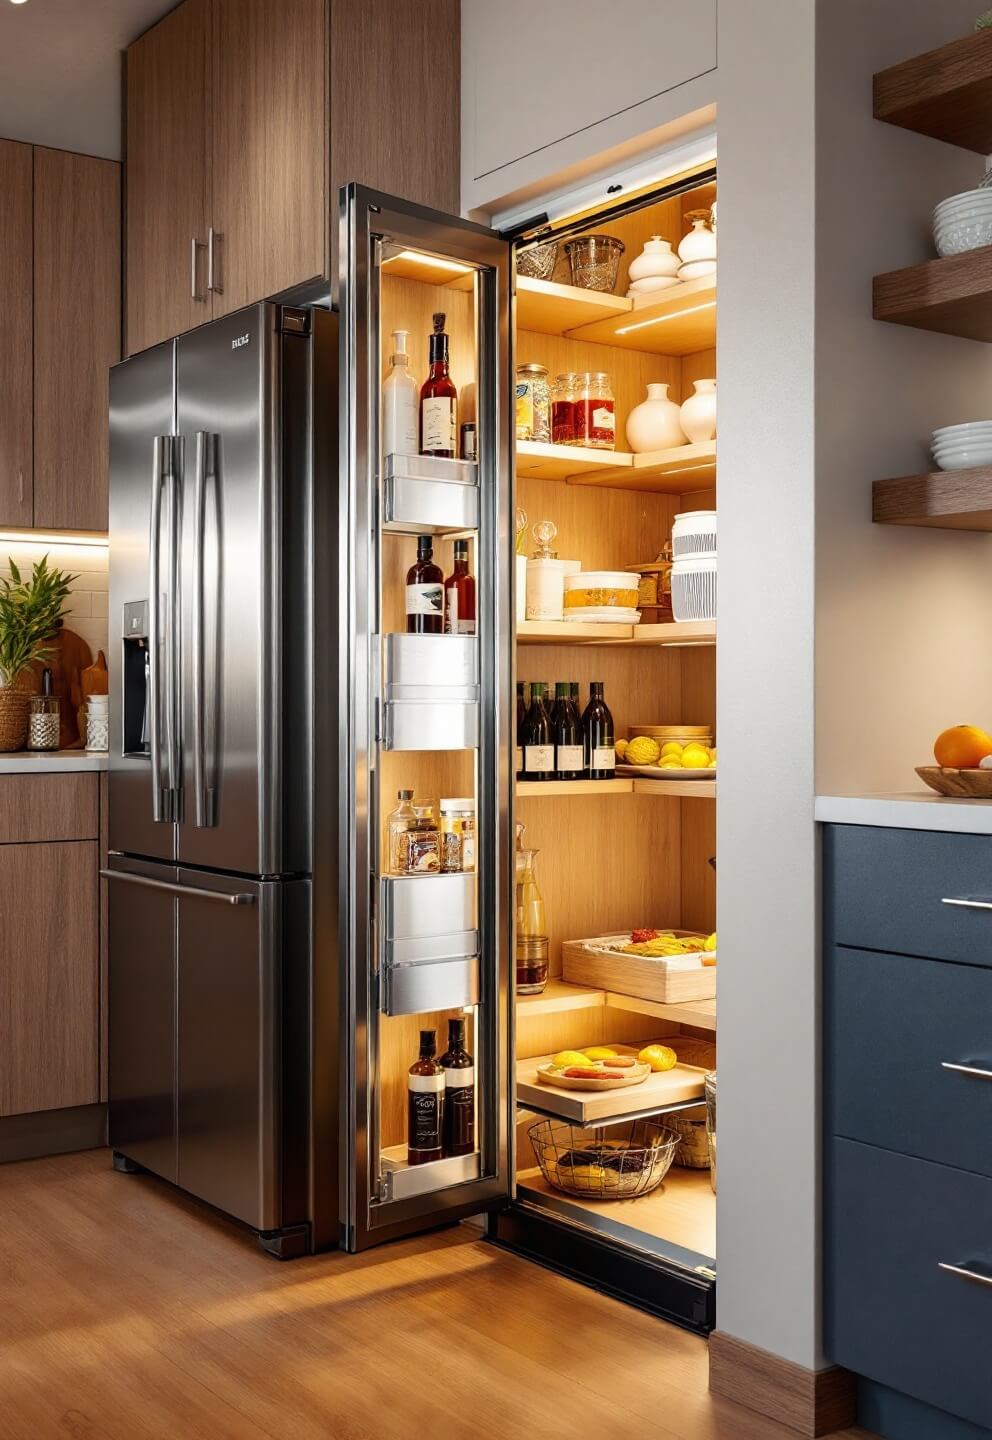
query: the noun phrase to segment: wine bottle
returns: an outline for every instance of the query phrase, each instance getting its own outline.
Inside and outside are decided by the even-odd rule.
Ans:
[[[544,702],[544,682],[534,681],[531,685],[531,700],[524,724],[523,735],[523,775],[526,780],[539,781],[554,779],[554,747],[551,737],[549,715]]]
[[[416,563],[407,571],[405,603],[408,633],[431,634],[443,634],[444,616],[444,578],[442,569],[433,563],[433,542],[431,536],[419,536],[417,540],[418,549]]]
[[[524,682],[517,682],[516,689],[516,716],[515,739],[515,774],[517,778],[523,778],[523,734],[527,710],[524,698]]]
[[[445,1081],[445,1072],[436,1058],[436,1031],[423,1029],[420,1033],[419,1059],[410,1067],[408,1074],[408,1164],[417,1165],[441,1159],[443,1154],[443,1120]]]
[[[429,341],[429,373],[420,391],[420,454],[443,458],[455,458],[457,438],[457,390],[449,375],[449,338],[444,329],[446,317],[442,311],[433,315],[433,331]]]
[[[392,331],[394,351],[390,357],[390,368],[383,385],[383,454],[414,455],[418,447],[418,408],[419,386],[409,371],[409,358],[406,348],[408,332],[404,330]]]
[[[475,1075],[473,1059],[465,1047],[465,1019],[460,1017],[448,1020],[448,1048],[440,1060],[445,1078],[443,1129],[443,1152],[445,1157],[470,1154],[475,1150]]]
[[[615,774],[614,727],[612,716],[605,702],[603,682],[590,682],[590,699],[582,718],[582,725],[586,778],[595,779],[612,779]]]
[[[570,696],[570,682],[557,682],[555,688],[555,700],[551,715],[551,733],[555,751],[555,777],[559,780],[573,780],[582,778],[584,767],[584,753],[581,726],[578,718],[573,712]]]
[[[445,601],[445,633],[456,635],[476,635],[476,581],[469,571],[469,544],[467,540],[454,540],[454,570],[444,583]]]

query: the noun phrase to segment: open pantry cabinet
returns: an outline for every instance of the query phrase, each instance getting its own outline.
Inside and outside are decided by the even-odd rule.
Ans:
[[[523,781],[515,774],[514,684],[555,681],[603,682],[618,739],[632,726],[687,723],[715,728],[715,622],[604,624],[515,620],[515,512],[535,521],[554,521],[558,551],[590,570],[631,570],[658,557],[679,511],[715,508],[715,441],[635,457],[623,449],[626,417],[652,382],[665,381],[677,401],[715,372],[716,283],[709,276],[671,287],[649,304],[625,299],[627,268],[652,234],[680,242],[689,210],[709,209],[716,196],[712,165],[597,214],[563,222],[558,234],[612,233],[625,245],[613,294],[571,286],[563,249],[548,281],[515,274],[516,257],[536,236],[507,237],[354,187],[347,192],[344,227],[342,414],[347,503],[340,561],[347,599],[341,618],[340,695],[348,698],[341,747],[342,952],[348,957],[344,1002],[348,1042],[340,1205],[342,1243],[354,1249],[442,1221],[487,1212],[491,1238],[695,1329],[713,1325],[715,1277],[715,1198],[703,1147],[686,1145],[699,1168],[674,1164],[658,1185],[625,1199],[631,1170],[591,1163],[588,1193],[563,1190],[562,1152],[656,1135],[671,1114],[700,1122],[704,1075],[715,1068],[716,1000],[665,1003],[624,993],[621,983],[571,983],[562,977],[565,943],[646,928],[715,931],[715,781],[662,772],[602,779]],[[427,456],[384,448],[383,389],[395,330],[409,334],[410,371],[420,386],[439,314],[459,399],[458,426],[474,425],[475,453]],[[452,1018],[463,1018],[474,1065],[474,1145],[471,1152],[410,1164],[410,1073],[423,1031],[436,1031],[439,1055]],[[615,450],[515,439],[513,382],[516,366],[531,361],[558,373],[607,372],[617,402]],[[474,869],[403,872],[390,848],[389,818],[403,789],[421,806],[460,796],[475,805]],[[431,537],[432,563],[451,576],[455,541],[466,541],[477,597],[474,634],[408,633],[406,588],[421,536]],[[637,1052],[654,1041],[675,1048],[680,1064],[639,1084],[591,1097],[537,1082],[536,1065],[564,1050],[607,1045]],[[550,976],[541,994],[515,994],[516,827],[537,859],[548,924]],[[584,1122],[567,1144],[534,1128]]]

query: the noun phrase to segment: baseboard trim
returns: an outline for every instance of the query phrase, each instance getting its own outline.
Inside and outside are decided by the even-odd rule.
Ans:
[[[712,1392],[780,1423],[811,1440],[847,1428],[855,1423],[856,1407],[855,1376],[837,1366],[816,1372],[717,1330],[709,1338],[709,1387]]]
[[[0,1163],[35,1159],[58,1154],[103,1147],[107,1142],[107,1107],[104,1103],[55,1110],[34,1112],[0,1118]]]

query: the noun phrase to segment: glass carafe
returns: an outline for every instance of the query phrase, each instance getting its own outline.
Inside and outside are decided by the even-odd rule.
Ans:
[[[544,903],[536,878],[535,860],[538,853],[536,849],[520,847],[517,851],[516,898],[516,989],[518,994],[540,994],[546,988],[549,966],[549,943]]]

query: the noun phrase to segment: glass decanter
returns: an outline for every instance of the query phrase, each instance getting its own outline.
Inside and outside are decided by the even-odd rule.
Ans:
[[[544,902],[536,878],[536,857],[540,851],[521,845],[523,826],[518,824],[518,846],[516,854],[516,988],[518,995],[539,994],[546,988],[549,966],[549,941]]]

